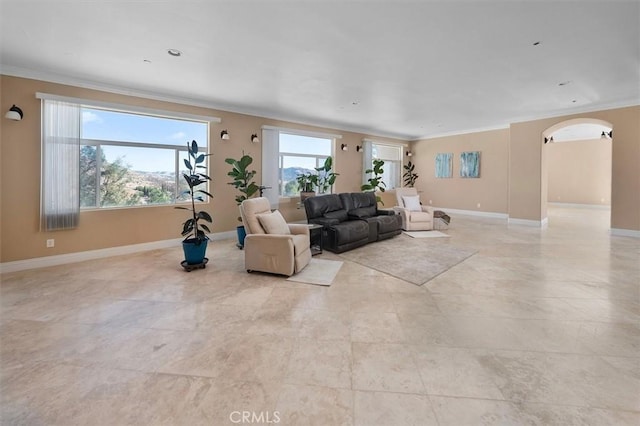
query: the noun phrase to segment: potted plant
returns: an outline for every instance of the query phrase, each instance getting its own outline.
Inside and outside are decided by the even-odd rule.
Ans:
[[[188,158],[184,159],[184,163],[189,173],[182,173],[189,189],[182,192],[183,195],[189,195],[191,207],[177,206],[174,208],[186,210],[191,212],[190,218],[184,222],[181,234],[185,237],[182,244],[185,257],[183,265],[189,271],[188,265],[200,265],[204,266],[208,238],[206,234],[212,232],[205,223],[199,223],[202,221],[212,224],[212,218],[210,214],[205,211],[196,209],[196,201],[205,202],[205,197],[213,197],[210,193],[203,189],[198,189],[199,186],[206,183],[211,180],[209,176],[204,173],[198,171],[198,169],[207,169],[204,164],[206,159],[210,154],[200,153],[197,143],[194,139],[191,143],[187,143],[188,154]]]
[[[318,180],[318,175],[310,172],[308,173],[299,174],[296,178],[296,182],[298,183],[298,187],[300,191],[300,195],[301,203],[304,203],[305,199],[316,195],[315,190]]]
[[[410,162],[412,161],[410,161],[405,165],[403,167],[405,171],[403,175],[404,181],[404,185],[407,187],[414,187],[416,181],[419,176],[415,172],[415,165]]]
[[[232,166],[232,169],[226,174],[234,180],[228,183],[238,189],[240,194],[235,197],[236,204],[239,206],[243,201],[255,195],[261,188],[252,180],[256,174],[255,170],[248,171],[248,167],[252,164],[253,160],[252,156],[246,155],[243,150],[243,156],[238,160],[231,158],[224,159],[226,163]],[[238,216],[238,220],[241,224],[237,226],[238,246],[241,250],[244,246],[244,240],[246,236],[246,231],[242,223],[242,218]]]
[[[331,170],[332,168],[332,157],[330,156],[325,159],[323,166],[314,169],[318,172],[317,177],[317,185],[319,193],[322,194],[326,193],[329,188],[335,183],[336,179],[339,174],[335,173]]]
[[[380,159],[373,159],[373,168],[365,171],[366,174],[372,174],[370,178],[368,178],[368,183],[361,186],[361,190],[364,192],[374,192],[376,191],[385,192],[386,185],[382,178],[384,161]],[[381,197],[376,195],[376,200],[384,206]]]

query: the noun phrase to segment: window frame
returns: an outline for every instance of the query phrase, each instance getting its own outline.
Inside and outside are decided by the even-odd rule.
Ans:
[[[373,159],[381,159],[378,157],[373,156],[373,151],[376,146],[385,146],[383,147],[398,149],[399,153],[399,160],[392,160],[381,158],[384,161],[385,165],[391,163],[396,164],[397,171],[395,179],[398,185],[391,188],[386,185],[385,190],[389,190],[399,188],[401,188],[403,183],[402,178],[404,162],[403,159],[404,153],[406,146],[401,144],[385,143],[383,142],[371,141],[371,154],[372,160],[371,164],[367,166],[365,170],[373,167]],[[383,181],[387,184],[387,179],[384,179],[384,173],[383,175]]]

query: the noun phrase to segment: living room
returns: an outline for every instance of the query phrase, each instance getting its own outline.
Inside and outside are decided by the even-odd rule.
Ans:
[[[368,126],[329,123],[321,111],[309,111],[317,120],[257,113],[250,107],[219,108],[220,102],[190,101],[178,94],[131,87],[113,80],[24,67],[3,57],[1,76],[1,184],[2,352],[3,424],[108,423],[103,414],[113,414],[116,423],[237,424],[250,411],[257,423],[308,424],[419,424],[538,423],[635,424],[640,419],[638,362],[640,305],[637,288],[640,223],[640,109],[637,90],[600,104],[590,103],[538,110],[504,120],[440,131],[435,120],[429,129],[409,137]],[[403,163],[415,163],[421,202],[453,215],[447,244],[470,247],[478,253],[420,287],[327,252],[322,258],[344,261],[333,285],[323,289],[266,274],[247,274],[242,265],[243,253],[233,245],[238,213],[225,159],[251,154],[258,183],[263,184],[265,130],[331,137],[336,181],[333,193],[359,192],[363,181],[363,142],[399,147]],[[162,116],[207,119],[212,224],[210,262],[205,270],[186,273],[180,267],[179,240],[184,214],[172,204],[139,207],[83,209],[76,229],[41,231],[41,94],[130,112],[151,111]],[[573,218],[576,211],[550,205],[548,194],[549,137],[560,127],[578,120],[605,122],[611,128],[611,191],[606,210],[583,209],[588,226]],[[481,152],[481,173],[478,179],[460,178],[458,164],[461,152]],[[307,221],[296,197],[278,197],[277,207],[288,222]],[[436,178],[435,159],[439,153],[453,153],[453,178]],[[344,107],[345,115],[367,104],[365,97],[352,96]],[[619,19],[638,11],[637,3],[629,3],[613,15]],[[637,40],[629,40],[626,56],[638,64]],[[19,122],[3,118],[13,104],[22,110]],[[177,81],[186,77],[180,74],[194,63],[173,68]],[[394,207],[393,190],[383,194],[386,207]],[[3,3],[3,26],[14,9]],[[557,227],[549,223],[554,212],[558,214]],[[532,39],[526,48],[538,55]],[[558,82],[548,82],[554,97]],[[532,381],[517,375],[522,370]]]

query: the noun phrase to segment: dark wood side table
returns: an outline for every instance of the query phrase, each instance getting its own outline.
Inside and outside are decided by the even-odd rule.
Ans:
[[[309,229],[310,241],[310,247],[312,256],[314,256],[322,253],[323,249],[322,244],[322,232],[323,226],[316,224],[308,224]]]

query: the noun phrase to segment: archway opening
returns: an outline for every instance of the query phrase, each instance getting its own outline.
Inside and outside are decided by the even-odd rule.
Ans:
[[[560,122],[543,131],[542,164],[542,185],[541,202],[543,217],[547,219],[550,226],[570,226],[579,225],[588,220],[590,225],[609,229],[611,218],[611,192],[613,131],[611,123],[602,120],[586,118],[580,118]]]

